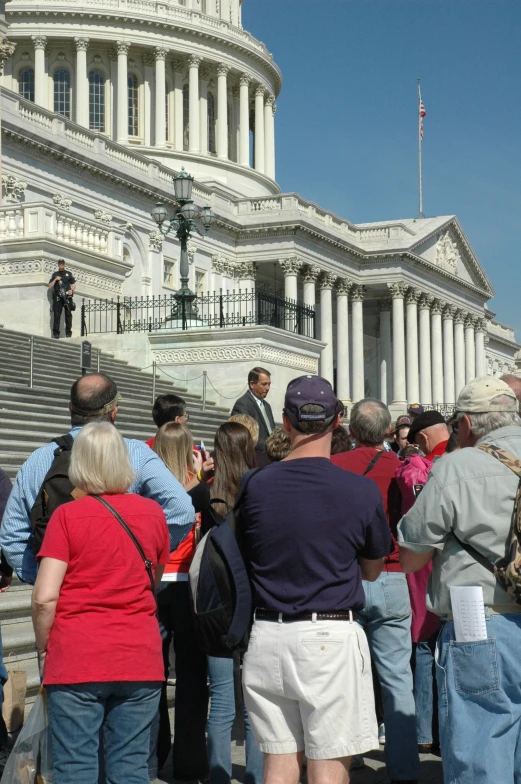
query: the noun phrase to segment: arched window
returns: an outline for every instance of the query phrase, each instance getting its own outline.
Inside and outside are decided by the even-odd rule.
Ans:
[[[139,85],[137,76],[132,73],[128,73],[128,132],[129,136],[139,136],[138,97]]]
[[[187,83],[183,88],[183,149],[188,151],[189,147],[189,86]]]
[[[105,75],[100,69],[94,69],[89,72],[89,127],[91,130],[103,133],[105,132]]]
[[[35,99],[35,75],[34,68],[30,67],[25,67],[20,70],[18,78],[19,94],[24,98],[33,102]]]
[[[54,111],[68,119],[71,119],[71,90],[70,73],[68,69],[64,68],[60,68],[55,71],[53,80],[54,84]]]
[[[216,128],[215,105],[215,99],[213,94],[209,92],[207,101],[208,111],[208,152],[212,153],[216,153]]]

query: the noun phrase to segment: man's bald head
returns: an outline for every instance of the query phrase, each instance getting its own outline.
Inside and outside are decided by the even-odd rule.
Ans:
[[[515,375],[510,374],[506,374],[501,376],[500,380],[504,381],[512,390],[517,398],[518,402],[521,402],[521,378]]]
[[[93,421],[114,421],[118,400],[118,393],[116,384],[107,376],[103,374],[93,374],[81,377],[74,383],[71,389],[69,408],[71,412],[71,422],[73,426],[86,424]]]

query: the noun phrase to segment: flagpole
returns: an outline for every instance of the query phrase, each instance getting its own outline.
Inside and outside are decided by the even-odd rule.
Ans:
[[[419,217],[424,218],[423,209],[423,197],[422,166],[422,135],[421,130],[422,126],[421,111],[421,99],[420,80],[419,77],[417,81],[418,83],[418,161],[419,193]]]

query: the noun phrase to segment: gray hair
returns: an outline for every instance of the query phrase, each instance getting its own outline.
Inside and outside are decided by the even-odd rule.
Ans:
[[[468,416],[471,427],[471,434],[475,437],[480,438],[494,431],[503,427],[514,426],[521,426],[521,418],[517,412],[505,411],[494,411],[486,413],[475,413],[457,412],[457,421],[460,421],[464,416]],[[494,398],[491,402],[492,404],[507,405],[511,405],[513,399],[506,395],[501,395]]]
[[[135,477],[126,443],[121,435],[111,423],[105,422],[92,422],[82,428],[75,439],[70,458],[69,477],[73,485],[87,493],[99,495],[106,493],[125,493],[131,485]]]
[[[371,446],[376,446],[382,444],[391,423],[391,415],[386,405],[377,399],[369,398],[356,402],[351,411],[350,420],[349,425],[357,441],[364,445]]]

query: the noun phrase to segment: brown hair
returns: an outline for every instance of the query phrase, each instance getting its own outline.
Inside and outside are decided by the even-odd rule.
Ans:
[[[291,442],[290,435],[282,428],[275,428],[266,441],[265,447],[266,453],[270,460],[274,462],[280,461],[289,455],[291,448]]]
[[[247,428],[241,424],[234,422],[228,422],[221,425],[216,432],[214,457],[215,463],[214,479],[211,488],[211,497],[223,499],[227,505],[219,504],[213,505],[217,512],[224,515],[233,507],[240,485],[241,480],[245,473],[256,466],[254,445],[250,434]]]
[[[167,467],[183,486],[188,482],[188,470],[191,469],[193,462],[192,454],[193,446],[193,438],[189,429],[183,424],[172,422],[168,422],[161,427],[158,431],[155,438],[153,449],[163,461]]]
[[[332,432],[331,455],[335,455],[340,453],[349,451],[351,448],[352,440],[343,426],[339,425]]]
[[[237,414],[229,417],[228,422],[233,422],[238,423],[242,425],[248,429],[253,440],[255,447],[258,441],[259,435],[259,424],[254,418],[249,415],[245,414]]]

